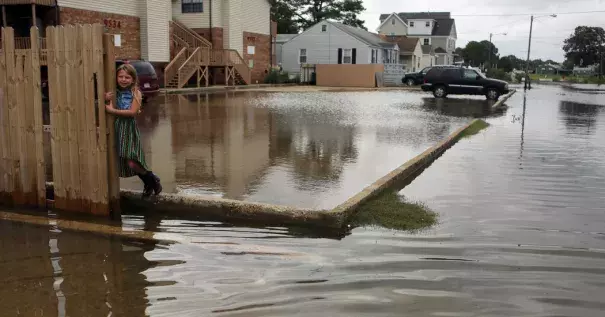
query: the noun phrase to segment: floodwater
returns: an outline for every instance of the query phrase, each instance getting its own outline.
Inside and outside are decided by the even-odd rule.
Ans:
[[[480,316],[585,317],[602,316],[605,309],[605,159],[605,94],[582,93],[551,86],[536,85],[525,97],[521,91],[508,101],[509,108],[503,115],[486,118],[491,126],[480,134],[460,141],[400,193],[408,198],[424,202],[440,215],[438,226],[419,232],[400,232],[378,228],[355,228],[341,237],[303,234],[293,229],[274,227],[249,227],[197,220],[175,220],[150,216],[124,216],[122,225],[129,230],[151,230],[185,243],[155,244],[83,233],[62,232],[56,228],[36,227],[0,221],[0,284],[0,316],[359,316]],[[415,104],[436,116],[454,114],[449,105],[463,101],[447,100],[442,103]]]
[[[166,192],[195,194],[308,208],[327,209],[335,207],[378,179],[430,147],[469,121],[468,115],[489,115],[489,104],[484,98],[472,100],[454,99],[455,105],[445,106],[437,104],[425,94],[402,91],[375,92],[314,92],[292,93],[233,92],[213,94],[160,97],[145,108],[139,122],[147,158],[154,172],[160,176]],[[137,177],[122,182],[122,188],[140,189],[141,185]]]

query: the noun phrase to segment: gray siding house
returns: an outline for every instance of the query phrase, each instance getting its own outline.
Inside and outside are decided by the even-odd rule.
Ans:
[[[397,44],[388,42],[380,38],[379,34],[374,34],[367,31],[331,21],[323,21],[309,28],[283,44],[281,52],[282,70],[292,74],[299,73],[303,64],[397,64],[399,60],[399,48]]]
[[[276,64],[281,65],[282,63],[283,52],[282,54],[283,47],[283,43],[284,44],[299,34],[277,34],[275,41],[275,46],[274,51],[276,55]]]

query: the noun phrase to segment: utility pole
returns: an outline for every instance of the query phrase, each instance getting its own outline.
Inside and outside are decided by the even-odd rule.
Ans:
[[[530,27],[529,39],[527,56],[526,67],[526,76],[525,80],[524,89],[527,90],[528,88],[531,89],[531,86],[529,74],[529,67],[530,57],[531,45],[533,26],[534,17],[532,14],[531,18]]]

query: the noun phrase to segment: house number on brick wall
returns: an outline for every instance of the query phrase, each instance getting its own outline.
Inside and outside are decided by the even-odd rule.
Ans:
[[[106,19],[103,20],[105,26],[109,28],[121,28],[121,21],[106,18]]]

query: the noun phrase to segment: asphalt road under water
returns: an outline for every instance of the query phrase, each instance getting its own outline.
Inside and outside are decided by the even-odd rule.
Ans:
[[[488,118],[491,127],[470,139],[463,139],[400,193],[408,198],[422,201],[440,214],[440,224],[420,232],[399,232],[377,228],[356,228],[340,238],[329,238],[284,228],[257,228],[213,222],[176,220],[126,215],[122,221],[129,230],[154,230],[159,237],[187,238],[187,243],[153,244],[0,221],[0,284],[0,316],[271,316],[601,316],[605,308],[605,203],[605,94],[572,92],[557,87],[537,86],[525,96],[520,92],[507,102],[510,107],[504,115]],[[425,111],[443,115],[460,113],[450,106],[459,100],[429,103]]]

